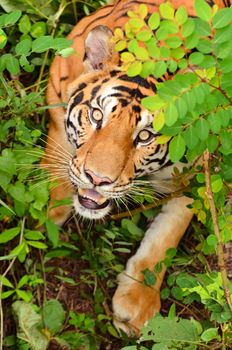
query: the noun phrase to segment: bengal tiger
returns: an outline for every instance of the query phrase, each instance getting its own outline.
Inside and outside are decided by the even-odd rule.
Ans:
[[[169,161],[167,145],[156,145],[157,134],[152,127],[153,116],[141,105],[141,98],[155,94],[156,88],[153,78],[144,79],[138,76],[130,78],[120,70],[120,59],[113,46],[111,38],[115,28],[122,28],[127,20],[127,12],[142,3],[147,5],[150,13],[156,11],[162,0],[117,0],[113,3],[105,6],[96,12],[81,20],[74,28],[68,38],[73,40],[73,47],[77,53],[65,58],[57,56],[51,66],[47,92],[48,105],[59,105],[50,109],[50,121],[46,153],[42,162],[45,167],[49,164],[51,173],[57,174],[59,158],[65,154],[66,161],[59,175],[72,184],[68,189],[61,180],[58,186],[51,189],[51,202],[49,216],[61,226],[70,214],[72,206],[53,207],[54,202],[72,196],[74,209],[79,215],[93,220],[105,217],[111,210],[115,202],[127,196],[135,188],[143,186],[143,182],[140,178],[146,176],[153,185],[161,191],[165,188],[166,192],[171,192],[173,188],[170,181],[173,171],[173,164]],[[192,213],[188,206],[192,199],[182,196],[172,199],[163,206],[161,212],[156,216],[146,232],[138,250],[128,261],[124,272],[119,275],[117,289],[114,295],[112,304],[115,325],[130,335],[138,332],[141,328],[160,308],[160,289],[165,271],[164,267],[153,288],[146,286],[143,282],[144,277],[142,272],[147,268],[152,270],[157,263],[164,259],[167,249],[177,246],[192,218]],[[194,0],[171,0],[175,8],[185,4],[190,15],[194,16]],[[219,7],[230,5],[228,1],[207,1],[211,6],[216,3]],[[67,102],[67,109],[60,105]]]

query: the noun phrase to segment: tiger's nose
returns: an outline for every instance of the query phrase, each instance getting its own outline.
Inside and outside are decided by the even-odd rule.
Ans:
[[[89,179],[91,183],[97,186],[100,186],[110,184],[112,183],[111,179],[110,179],[107,177],[102,177],[98,175],[97,175],[92,171],[88,169],[85,169],[85,174],[88,179]]]

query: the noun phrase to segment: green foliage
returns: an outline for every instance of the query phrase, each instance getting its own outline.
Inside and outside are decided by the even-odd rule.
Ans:
[[[142,105],[154,114],[153,128],[161,134],[157,138],[157,144],[169,143],[169,155],[172,162],[184,161],[193,162],[204,154],[207,149],[211,154],[210,184],[217,213],[216,212],[220,232],[221,242],[225,244],[231,241],[232,235],[231,205],[230,203],[232,176],[231,170],[232,136],[232,92],[231,75],[232,49],[230,37],[231,31],[232,7],[219,10],[216,5],[211,7],[203,0],[195,0],[196,18],[189,17],[186,8],[182,6],[175,10],[172,4],[168,2],[160,5],[158,12],[147,16],[147,12],[143,5],[128,14],[130,18],[123,31],[116,29],[114,35],[116,50],[121,51],[122,67],[129,76],[153,77],[156,83],[156,93],[142,100]],[[231,312],[226,301],[221,273],[181,274],[177,275],[169,275],[166,285],[161,292],[161,299],[167,299],[171,296],[185,304],[190,304],[195,300],[203,304],[210,314],[210,320],[219,324],[223,332],[223,337],[230,332]],[[196,339],[190,331],[195,325],[188,320],[163,318],[157,315],[143,331],[140,340],[150,339],[155,343],[151,349],[197,349],[203,342],[220,341],[218,328],[214,328],[212,322],[208,328],[196,333]],[[206,255],[216,254],[219,241],[214,231],[215,227],[211,214],[203,167],[199,165],[191,171],[198,176],[191,182],[192,188],[187,194],[193,198],[192,210],[197,216],[198,220],[205,225],[206,233],[201,239],[197,249],[202,258],[201,252]],[[145,284],[153,287],[157,278],[155,269],[143,271]],[[170,267],[178,260],[174,257],[170,264],[160,263]],[[181,328],[182,321],[190,324]],[[129,347],[124,349],[137,349],[137,345]],[[189,330],[189,334],[185,334],[185,328]],[[171,336],[171,340],[167,340],[167,334]],[[232,290],[229,282],[230,294]],[[188,186],[189,181],[184,180]]]
[[[140,343],[150,341],[154,344],[151,349],[158,350],[176,350],[180,349],[191,350],[196,350],[205,342],[207,343],[212,340],[215,339],[219,341],[221,339],[217,328],[208,328],[204,332],[200,323],[194,320],[181,319],[170,314],[167,318],[157,315],[150,320],[146,326],[144,326],[141,332]],[[122,350],[134,350],[142,348],[135,346],[124,347]],[[145,346],[143,349],[146,350],[150,349]]]

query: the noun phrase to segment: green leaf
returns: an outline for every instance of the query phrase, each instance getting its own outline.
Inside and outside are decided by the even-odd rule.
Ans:
[[[218,242],[217,238],[214,234],[210,234],[207,238],[206,240],[208,245],[216,248]]]
[[[151,30],[154,30],[158,28],[160,24],[160,17],[158,13],[156,12],[154,12],[150,17],[148,21],[148,25]]]
[[[71,46],[73,42],[73,40],[70,40],[66,38],[54,38],[52,45],[52,48],[57,51],[58,54],[62,54],[60,52],[64,49],[72,49],[72,53],[75,52],[75,49],[71,47]]]
[[[14,185],[12,184],[9,185],[8,190],[9,194],[15,199],[20,202],[24,203],[25,201],[25,186],[19,181],[17,181]]]
[[[207,3],[205,0],[195,0],[194,3],[195,10],[198,17],[205,21],[209,22],[211,18],[212,14],[212,12],[211,8]]]
[[[41,21],[37,21],[39,22],[34,23],[31,28],[30,31],[31,36],[35,38],[38,38],[45,35],[47,30],[46,25],[46,23]]]
[[[203,141],[207,139],[209,134],[209,124],[207,120],[203,118],[200,118],[196,123],[195,125],[196,131],[198,135],[199,139]]]
[[[144,4],[140,4],[139,7],[139,9],[138,9],[140,17],[144,19],[144,17],[145,19],[148,13],[148,9],[146,5]]]
[[[199,341],[199,338],[196,326],[190,320],[178,318],[172,314],[170,318],[168,317],[163,317],[159,315],[154,316],[151,320],[148,321],[147,325],[142,328],[142,333],[140,341],[152,340],[154,342],[159,344],[160,346],[152,349],[156,350],[157,349],[161,350],[176,349],[176,345],[177,343],[179,348],[187,349],[185,346],[186,343],[196,342]],[[179,347],[182,345],[183,343],[183,347]],[[192,349],[196,350],[196,347]]]
[[[133,77],[140,74],[142,70],[142,63],[140,61],[136,61],[130,65],[127,71],[127,73],[129,77]]]
[[[223,187],[223,183],[222,179],[220,175],[212,175],[211,179],[211,183],[212,191],[213,193],[217,193],[221,191]]]
[[[180,160],[182,156],[183,156],[185,152],[186,144],[184,138],[179,134],[172,139],[169,144],[169,153],[171,161],[174,163]]]
[[[153,95],[155,96],[149,96],[142,99],[142,105],[147,109],[151,111],[155,111],[161,108],[165,105],[165,101],[164,101],[157,95]]]
[[[195,28],[195,23],[193,19],[189,19],[183,24],[182,28],[181,33],[183,37],[187,37],[191,35],[194,32]]]
[[[136,38],[141,41],[145,42],[149,40],[150,40],[151,36],[152,38],[152,34],[151,32],[147,30],[142,30],[144,31],[139,31],[141,32],[137,33]]]
[[[148,51],[145,48],[139,47],[137,51],[136,49],[135,56],[139,59],[145,61],[149,59]]]
[[[160,293],[160,296],[162,300],[164,300],[168,299],[168,298],[170,295],[170,290],[167,288],[163,288]]]
[[[23,290],[16,289],[16,293],[18,297],[18,298],[22,299],[26,302],[29,303],[32,299],[32,294],[31,292],[27,292]]]
[[[182,118],[186,115],[188,109],[186,101],[181,97],[177,100],[176,104],[178,112],[179,117]]]
[[[51,299],[45,303],[42,309],[43,317],[45,325],[50,331],[54,334],[58,332],[62,329],[64,323],[65,317],[65,313],[62,305],[59,301],[54,299],[54,300]]]
[[[184,46],[186,46],[184,47],[191,50],[196,48],[194,47],[198,46],[197,45],[199,41],[199,35],[194,31],[193,33],[186,38]]]
[[[220,138],[222,150],[223,150],[223,154],[230,154],[232,151],[231,144],[232,146],[232,132],[226,131],[227,130],[222,130],[220,134]]]
[[[23,301],[15,301],[12,306],[13,312],[18,322],[17,337],[25,342],[29,345],[30,349],[37,350],[45,350],[48,346],[49,340],[45,334],[41,330],[42,317],[34,311],[34,307],[32,304],[26,303]]]
[[[122,248],[116,248],[113,250],[119,252],[124,253],[131,253],[131,250],[130,249],[121,247]]]
[[[232,35],[232,26],[228,26],[228,27],[216,30],[216,33],[213,39],[213,43],[216,44],[221,44],[226,42],[230,40]],[[227,45],[228,47],[228,44]]]
[[[178,117],[178,112],[176,107],[174,103],[170,103],[168,106],[168,107],[165,113],[165,124],[168,126],[172,126],[177,121]]]
[[[7,36],[4,31],[0,28],[0,49],[3,49],[5,46],[7,42]]]
[[[33,41],[32,46],[32,51],[37,53],[41,53],[46,51],[50,49],[51,48],[53,44],[53,40],[52,36],[41,36]]]
[[[165,62],[164,61],[160,61],[155,63],[154,72],[154,76],[157,78],[159,78],[166,73],[167,69],[167,66]]]
[[[185,52],[182,48],[178,47],[180,48],[172,49],[171,52],[171,57],[175,58],[173,59],[178,59],[178,60],[184,57],[185,56]],[[187,67],[187,62],[185,59],[186,65]],[[186,67],[181,67],[184,68]]]
[[[160,131],[164,125],[165,121],[164,113],[162,111],[156,115],[155,116],[153,122],[153,127],[156,131]]]
[[[17,285],[18,290],[19,289],[24,286],[24,285],[28,283],[29,276],[28,275],[24,275],[19,281]]]
[[[31,25],[30,18],[29,19],[28,15],[23,15],[20,20],[18,26],[21,33],[25,34],[29,33],[30,29],[31,29]]]
[[[127,44],[125,40],[121,40],[117,42],[115,46],[115,50],[119,52],[124,50],[127,46]]]
[[[203,61],[204,57],[204,55],[200,52],[192,52],[194,53],[190,54],[189,59],[191,64],[194,65],[198,65]]]
[[[156,282],[156,277],[155,273],[148,269],[144,269],[146,270],[142,271],[144,276],[144,283],[148,286],[154,286]]]
[[[18,235],[20,231],[20,227],[14,227],[16,228],[7,229],[9,230],[4,230],[3,233],[0,234],[0,244],[5,243],[11,240]]]
[[[0,275],[0,281],[2,284],[2,285],[10,288],[14,288],[14,286],[7,278]]]
[[[133,54],[129,52],[124,52],[121,54],[121,58],[123,62],[127,63],[131,63],[135,61],[135,58]]]
[[[10,255],[14,256],[18,256],[21,252],[22,251],[25,249],[26,244],[24,240],[23,241],[23,242],[18,245],[12,250],[10,251]]]
[[[222,339],[221,338],[218,333],[218,328],[208,328],[208,329],[204,331],[201,335],[201,339],[206,342],[208,342],[214,339],[218,340]]]
[[[141,237],[143,234],[143,230],[142,230],[131,220],[127,219],[123,219],[122,222],[123,227],[124,227],[135,237]]]
[[[15,47],[16,54],[19,55],[28,55],[30,51],[32,43],[33,42],[29,39],[25,39],[21,41],[20,41]]]
[[[141,76],[145,78],[148,77],[148,76],[153,74],[154,69],[155,65],[153,61],[147,61],[142,64],[142,71],[140,73]]]
[[[39,241],[27,241],[27,244],[35,248],[40,249],[47,249],[47,245]]]
[[[215,134],[220,132],[221,128],[221,122],[220,117],[218,113],[213,113],[215,114],[210,114],[207,119],[209,123],[210,129],[211,129],[214,134],[215,132]]]
[[[20,69],[19,62],[17,58],[10,54],[9,53],[8,60],[6,62],[6,67],[9,72],[13,75],[17,75],[20,71]]]
[[[185,6],[180,6],[177,10],[175,16],[175,18],[178,24],[180,25],[184,24],[187,20],[188,18],[188,14]]]
[[[165,40],[166,43],[169,47],[174,49],[177,48],[182,45],[182,41],[180,37],[176,36],[172,36]]]
[[[209,135],[206,142],[207,142],[207,147],[210,153],[216,152],[214,151],[217,149],[218,145],[218,139],[216,135]]]
[[[13,11],[8,14],[2,16],[2,17],[4,16],[4,23],[1,23],[1,26],[5,27],[6,26],[11,26],[15,24],[21,16],[22,12],[20,10],[17,10]]]
[[[21,66],[22,66],[25,71],[30,73],[33,72],[34,68],[34,65],[29,63],[29,62],[26,56],[24,54],[19,58],[19,62]]]
[[[128,23],[131,28],[132,26],[132,29],[139,30],[143,27],[144,27],[144,21],[142,19],[138,18],[134,18],[130,19]]]
[[[24,238],[26,239],[33,240],[38,240],[43,239],[41,240],[45,239],[44,234],[43,236],[42,232],[33,230],[25,230]]]
[[[47,219],[45,223],[47,231],[48,238],[49,240],[52,244],[55,249],[58,245],[59,241],[59,228],[51,219]]]
[[[167,19],[172,19],[170,20],[174,19],[174,9],[173,5],[169,2],[165,2],[167,3],[161,3],[159,8],[160,12],[162,18]]]
[[[198,43],[197,42],[197,47],[198,51],[199,51],[204,54],[207,54],[212,52],[212,42],[210,40],[204,39],[200,39]]]
[[[69,48],[65,48],[61,50],[56,52],[56,55],[59,55],[65,58],[69,57],[71,55],[76,53],[75,49],[71,47],[67,47]]]
[[[222,28],[226,26],[230,23],[231,23],[232,13],[232,8],[223,8],[225,9],[220,9],[215,15],[213,18],[213,27],[216,29]]]

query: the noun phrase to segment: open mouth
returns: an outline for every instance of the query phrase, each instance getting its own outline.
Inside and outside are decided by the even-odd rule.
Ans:
[[[100,193],[93,189],[84,189],[78,188],[78,196],[79,202],[84,208],[95,210],[102,209],[108,206],[110,201],[106,198],[100,194]]]

